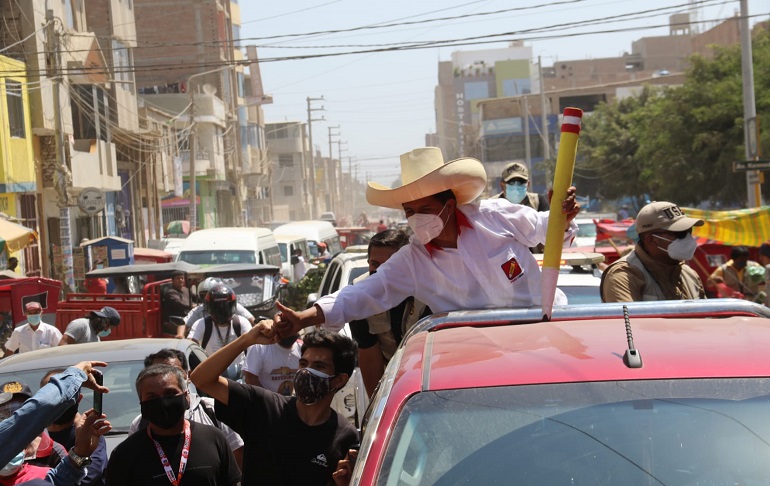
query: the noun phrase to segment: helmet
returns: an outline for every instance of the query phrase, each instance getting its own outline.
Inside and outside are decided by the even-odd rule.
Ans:
[[[215,324],[227,324],[235,313],[237,300],[234,291],[229,287],[223,284],[216,284],[210,289],[205,298],[205,309],[212,318]]]
[[[208,277],[198,285],[198,295],[201,301],[205,301],[206,294],[210,291],[211,288],[218,284],[223,284],[223,282],[220,278],[212,277]]]

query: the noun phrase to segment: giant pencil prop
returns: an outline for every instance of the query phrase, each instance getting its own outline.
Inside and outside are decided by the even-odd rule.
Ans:
[[[582,110],[568,107],[564,110],[561,128],[561,135],[557,158],[549,216],[543,262],[541,288],[543,320],[550,320],[552,313],[560,266],[561,255],[566,225],[566,216],[562,211],[562,203],[567,195],[567,191],[571,184],[573,175],[577,144],[581,127]]]

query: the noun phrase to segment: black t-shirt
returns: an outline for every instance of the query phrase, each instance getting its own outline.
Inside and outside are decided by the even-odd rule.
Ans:
[[[180,486],[223,486],[237,484],[241,478],[237,465],[223,433],[217,428],[191,421],[191,442],[187,465]],[[153,441],[148,436],[144,427],[137,432],[131,435],[115,448],[110,457],[106,475],[108,486],[131,485],[151,485],[166,486],[170,484]],[[178,473],[185,434],[170,436],[153,436],[161,445],[169,461],[175,477]]]
[[[229,387],[228,406],[216,400],[215,410],[218,418],[240,434],[244,441],[243,485],[267,484],[272,485],[324,485],[330,483],[338,461],[344,458],[350,446],[358,441],[356,431],[345,418],[332,411],[328,421],[316,426],[306,425],[298,416],[294,397],[286,397],[255,386],[241,384],[228,380]]]

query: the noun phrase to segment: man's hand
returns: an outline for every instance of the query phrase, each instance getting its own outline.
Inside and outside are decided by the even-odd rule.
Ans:
[[[567,197],[562,202],[562,213],[566,214],[566,221],[568,225],[578,214],[580,210],[580,206],[576,200],[576,186],[570,186],[567,191]],[[548,199],[550,203],[553,195],[553,189],[549,189],[548,194]]]
[[[348,486],[352,478],[352,473],[358,453],[358,451],[354,449],[350,449],[345,459],[338,461],[337,468],[333,474],[333,479],[336,486]]]
[[[276,343],[278,340],[278,333],[277,333],[272,320],[267,319],[260,321],[252,327],[250,331],[246,335],[250,344],[250,345],[259,344],[267,345]]]
[[[103,367],[107,366],[107,363],[99,361],[83,361],[73,366],[83,371],[87,376],[87,380],[81,386],[103,393],[108,393],[109,389],[106,387],[98,385],[93,377],[92,370],[96,367]]]
[[[106,420],[106,415],[102,414],[97,414],[92,408],[85,413],[85,419],[81,426],[77,427],[74,448],[75,454],[82,457],[90,456],[95,451],[99,444],[99,438],[109,432],[112,428],[110,423]]]
[[[280,312],[275,317],[275,327],[278,334],[283,338],[297,334],[303,327],[302,319],[299,313],[283,305],[279,302],[276,302],[276,306]]]

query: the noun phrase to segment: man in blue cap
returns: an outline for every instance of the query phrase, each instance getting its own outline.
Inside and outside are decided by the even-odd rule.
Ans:
[[[114,328],[120,324],[121,316],[113,307],[106,306],[98,311],[92,311],[88,317],[76,319],[69,323],[58,345],[77,344],[91,342],[98,342],[104,337],[108,336]]]

